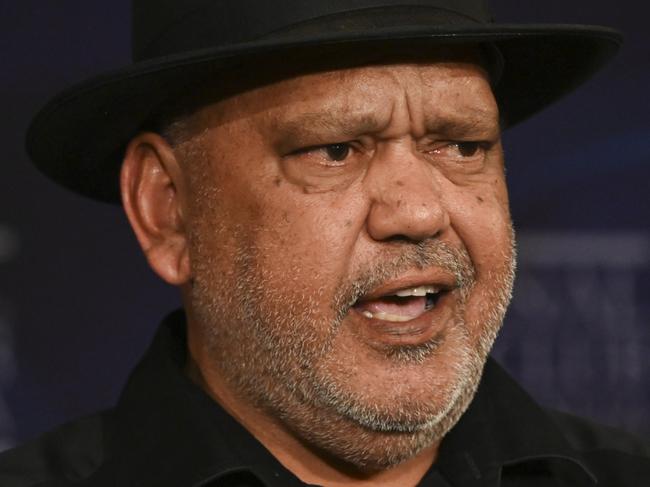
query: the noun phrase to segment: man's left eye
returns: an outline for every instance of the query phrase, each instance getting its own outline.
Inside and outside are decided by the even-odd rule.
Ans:
[[[451,141],[439,146],[430,151],[430,154],[456,160],[472,159],[481,155],[486,149],[486,144],[479,141]]]
[[[469,158],[474,156],[480,151],[482,147],[479,142],[457,142],[450,145],[456,146],[459,154],[463,157]]]
[[[349,156],[351,149],[350,145],[346,143],[339,143],[335,144],[327,145],[321,148],[325,153],[328,159],[332,161],[339,162],[345,160]]]

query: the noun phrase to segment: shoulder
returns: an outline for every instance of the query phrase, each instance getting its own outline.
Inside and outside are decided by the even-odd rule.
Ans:
[[[650,440],[582,418],[569,414],[551,411],[550,415],[573,448],[578,451],[599,479],[603,485],[637,485],[640,480],[647,481],[650,486]]]
[[[33,487],[50,485],[50,482],[80,480],[90,475],[99,467],[104,457],[104,449],[107,427],[111,420],[111,414],[107,412],[70,422],[19,447],[0,453],[0,486],[5,487]]]

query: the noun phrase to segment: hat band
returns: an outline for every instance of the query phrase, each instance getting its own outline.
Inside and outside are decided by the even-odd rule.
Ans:
[[[297,0],[274,2],[266,0],[224,0],[207,2],[183,16],[177,21],[161,29],[151,40],[139,39],[137,25],[134,25],[133,57],[136,61],[210,48],[220,47],[274,37],[274,33],[300,33],[304,24],[312,24],[309,35],[330,33],[352,28],[342,20],[350,16],[362,19],[364,11],[381,9],[385,12],[380,16],[375,15],[372,28],[380,27],[375,22],[381,21],[386,27],[404,25],[399,15],[394,17],[395,12],[410,12],[410,22],[419,25],[432,25],[445,26],[456,25],[460,22],[471,23],[485,23],[491,20],[484,2],[468,0],[330,0],[326,2]],[[337,21],[321,23],[313,21],[330,17]],[[428,20],[425,11],[437,13],[437,17]],[[321,26],[319,32],[314,32],[314,26]],[[420,11],[421,16],[413,15]]]

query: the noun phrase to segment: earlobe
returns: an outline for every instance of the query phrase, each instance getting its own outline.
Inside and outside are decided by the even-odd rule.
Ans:
[[[156,134],[148,132],[137,135],[127,146],[122,167],[120,182],[123,205],[131,225],[151,267],[162,279],[171,284],[178,285],[186,283],[190,277],[190,269],[183,205],[185,188],[182,171],[173,150],[164,138]]]

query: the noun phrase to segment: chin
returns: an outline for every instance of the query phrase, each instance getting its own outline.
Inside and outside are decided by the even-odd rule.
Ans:
[[[330,457],[332,462],[345,464],[351,470],[364,474],[370,474],[386,470],[408,461],[429,448],[437,444],[439,440],[433,432],[422,431],[415,433],[391,433],[361,432],[349,441],[331,445],[324,443],[324,455]]]
[[[345,415],[331,409],[323,410],[313,410],[313,413],[302,416],[306,421],[296,421],[295,416],[291,418],[295,433],[322,456],[328,457],[333,462],[346,464],[349,468],[365,474],[388,469],[411,459],[431,447],[436,447],[442,439],[454,426],[468,407],[479,383],[477,379],[463,388],[442,407],[436,407],[434,400],[427,405],[428,409],[424,409],[422,404],[413,406],[420,409],[418,414],[405,414],[401,406],[401,411],[385,410],[380,414],[376,413],[365,416],[358,411]],[[365,407],[366,414],[370,408]]]
[[[403,363],[387,357],[390,364],[382,374],[372,374],[373,367],[364,378],[350,371],[341,372],[341,361],[335,358],[327,364],[327,368],[313,371],[312,383],[307,386],[309,392],[302,395],[304,411],[296,421],[295,407],[285,423],[294,425],[294,432],[308,443],[337,461],[346,463],[361,471],[383,470],[409,460],[428,448],[437,445],[457,422],[468,407],[478,387],[485,358],[476,353],[468,353],[467,343],[462,348],[449,347],[442,343],[423,363]]]

